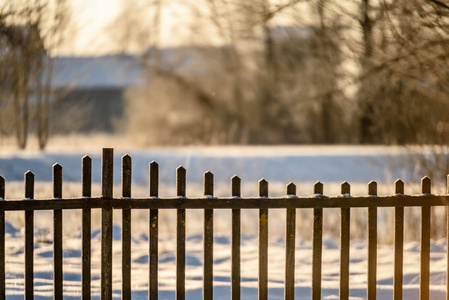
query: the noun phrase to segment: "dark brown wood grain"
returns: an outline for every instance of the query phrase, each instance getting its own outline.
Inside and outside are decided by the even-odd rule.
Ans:
[[[177,209],[177,243],[176,266],[176,300],[185,300],[185,281],[186,245],[186,209]],[[179,197],[179,201],[182,202],[184,197],[186,196],[186,169],[181,166],[176,169],[176,174],[177,196]]]
[[[268,209],[264,208],[259,209],[259,271],[258,278],[259,288],[258,292],[259,300],[268,300]],[[268,182],[264,179],[259,180],[259,197],[268,197]]]
[[[158,209],[152,208],[154,209],[150,209],[149,216],[149,231],[150,235],[149,240],[149,298],[151,300],[158,300],[158,235],[159,213]],[[157,198],[159,194],[159,165],[154,161],[149,164],[149,197]]]
[[[420,300],[428,300],[430,296],[429,292],[430,276],[430,237],[431,215],[431,207],[426,206],[421,208],[421,248],[420,271]],[[422,194],[431,194],[431,181],[429,177],[424,177],[421,182],[422,188]]]
[[[241,270],[240,253],[241,231],[241,209],[232,209],[231,217],[232,219],[231,248],[231,300],[240,300],[241,298],[240,283],[241,285]],[[237,176],[233,176],[231,180],[231,196],[239,198],[241,195],[241,179]]]
[[[103,207],[102,212],[101,239],[101,300],[112,300],[112,256],[113,212],[112,208],[108,207]],[[103,149],[102,164],[102,193],[103,201],[111,202],[113,195],[113,149],[107,148]]]
[[[54,299],[63,299],[63,229],[62,210],[58,209],[54,211],[53,229],[54,237],[53,248],[54,256],[53,254],[54,262]],[[53,198],[62,198],[62,181],[63,183],[62,166],[59,164],[53,164]]]
[[[34,297],[33,283],[34,279],[34,211],[25,211],[25,300],[32,300]],[[25,172],[25,194],[26,202],[31,203],[34,198],[34,175],[31,171]]]
[[[395,221],[394,250],[394,275],[393,298],[395,300],[403,300],[403,292],[402,288],[403,280],[403,252],[404,230],[404,207],[395,207]],[[402,197],[404,193],[404,182],[398,179],[395,183],[395,192],[398,197]]]
[[[368,271],[367,269],[368,277],[368,281],[367,300],[375,300],[376,298],[377,267],[377,207],[369,207],[368,210]],[[377,182],[371,181],[368,186],[368,192],[370,196],[374,198],[377,194]]]
[[[131,299],[131,209],[126,208],[122,210],[122,299]],[[127,154],[122,157],[122,197],[126,199],[131,197],[131,189],[132,167],[132,162],[131,157]]]
[[[87,300],[91,298],[91,208],[83,208],[82,211],[82,299]],[[92,161],[89,156],[84,156],[82,159],[82,196],[87,198],[91,198],[91,177]]]
[[[340,208],[340,300],[349,300],[349,275],[350,253],[350,208]],[[343,197],[350,197],[350,186],[348,182],[343,182],[341,186],[341,193]]]
[[[209,300],[213,299],[213,227],[214,225],[213,220],[214,214],[213,209],[204,209],[204,251],[203,274],[203,300]],[[204,172],[204,195],[207,197],[213,197],[214,188],[213,183],[213,175],[210,171]],[[214,201],[213,199],[209,199],[210,203]]]
[[[296,208],[287,208],[286,211],[286,228],[285,251],[286,255],[285,268],[285,300],[294,300],[295,294],[295,253],[296,221]],[[286,189],[287,195],[296,196],[296,185],[292,183],[289,183]]]

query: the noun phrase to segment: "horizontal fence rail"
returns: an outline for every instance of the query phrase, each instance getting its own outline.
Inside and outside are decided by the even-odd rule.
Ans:
[[[5,200],[5,179],[0,176],[0,300],[6,298],[5,258],[5,211],[25,211],[25,262],[24,287],[25,299],[33,299],[34,255],[34,210],[53,210],[54,299],[62,299],[63,295],[63,210],[82,209],[82,266],[81,275],[82,299],[91,299],[91,209],[101,209],[101,299],[112,299],[112,244],[113,210],[122,209],[122,299],[130,299],[132,290],[131,275],[131,209],[149,209],[149,276],[148,299],[158,299],[158,247],[159,209],[177,209],[176,237],[176,300],[185,299],[186,241],[186,209],[204,209],[204,221],[203,299],[213,299],[213,209],[230,209],[232,213],[231,244],[231,300],[241,299],[240,256],[241,228],[241,209],[259,209],[259,230],[258,299],[268,299],[268,226],[270,209],[286,209],[285,270],[285,299],[295,299],[295,269],[296,209],[313,208],[312,272],[311,299],[321,299],[323,226],[323,208],[340,208],[340,299],[349,299],[350,233],[351,208],[366,208],[368,213],[367,228],[368,249],[367,284],[367,299],[376,299],[377,265],[377,208],[382,207],[395,207],[393,300],[402,299],[404,223],[404,207],[421,207],[420,300],[429,299],[431,206],[449,206],[449,195],[431,195],[431,178],[425,177],[421,180],[422,191],[421,195],[404,195],[404,181],[395,181],[395,196],[377,196],[377,183],[373,181],[368,184],[368,196],[351,197],[349,182],[341,183],[341,196],[329,197],[324,195],[322,182],[315,183],[312,197],[296,197],[296,185],[290,182],[286,187],[286,195],[282,197],[269,197],[268,182],[264,179],[259,180],[259,197],[241,197],[241,179],[237,176],[231,177],[231,197],[214,197],[214,176],[210,171],[204,172],[204,197],[190,198],[186,196],[186,169],[181,166],[176,170],[177,197],[159,197],[159,165],[154,161],[149,164],[149,196],[141,198],[132,197],[131,189],[132,159],[129,155],[122,156],[122,196],[113,198],[113,149],[103,149],[101,182],[102,195],[96,198],[91,196],[92,174],[92,159],[88,156],[82,157],[82,198],[63,198],[62,191],[63,167],[59,164],[53,165],[53,199],[34,200],[34,175],[31,171],[25,172],[25,198],[21,200]],[[449,229],[449,210],[447,207],[447,226]]]

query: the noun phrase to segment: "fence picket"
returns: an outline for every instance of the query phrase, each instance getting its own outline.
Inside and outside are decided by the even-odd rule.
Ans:
[[[82,213],[82,299],[87,300],[91,298],[91,209],[87,208],[83,208]],[[91,177],[92,161],[90,157],[86,155],[82,159],[82,193],[83,197],[90,198],[91,196]]]
[[[446,245],[449,245],[449,208],[447,205],[446,207],[446,229],[447,233],[446,238]],[[449,278],[449,251],[446,251],[447,261],[446,278],[447,278]],[[449,280],[447,279],[446,282],[446,300],[449,300]],[[447,175],[446,192],[446,194],[449,194],[449,175]]]
[[[131,209],[127,208],[122,210],[122,299],[131,299]],[[131,198],[131,188],[132,166],[132,161],[130,155],[127,154],[122,157],[122,198]]]
[[[111,207],[102,208],[101,243],[101,300],[108,300],[112,299],[112,236],[113,212]],[[102,196],[105,201],[111,201],[113,196],[113,149],[109,148],[103,149],[102,162]]]
[[[393,288],[394,300],[402,300],[403,294],[402,288],[403,278],[403,250],[404,228],[404,207],[395,207],[395,217],[394,252],[394,284]],[[396,195],[400,196],[404,196],[404,182],[399,179],[395,181],[395,191]]]
[[[176,278],[176,300],[185,300],[185,276],[186,248],[186,213],[185,209],[177,209],[177,243],[176,266],[177,273]],[[176,169],[176,175],[177,195],[179,198],[180,203],[186,195],[186,169],[181,166]]]
[[[63,299],[63,231],[62,226],[63,222],[62,218],[63,218],[61,209],[56,209],[58,210],[54,210],[54,231],[53,229],[54,237],[53,247],[54,269],[54,299]],[[63,178],[62,173],[62,166],[59,164],[53,164],[53,198],[62,198],[62,182]]]
[[[241,278],[240,248],[241,236],[241,209],[232,209],[232,237],[231,246],[232,250],[231,255],[231,300],[240,300],[241,298],[240,284]],[[241,198],[241,179],[236,175],[231,178],[231,195],[234,197]]]
[[[430,253],[430,230],[431,208],[430,206],[422,206],[421,210],[421,249],[420,272],[420,300],[429,300],[429,275]],[[429,195],[431,194],[431,181],[429,177],[425,177],[421,179],[422,190],[422,194]]]
[[[149,220],[150,227],[149,230],[150,235],[149,242],[149,269],[150,267],[149,276],[149,300],[158,300],[158,229],[159,213],[158,209],[150,209]],[[149,183],[150,197],[159,197],[159,165],[154,161],[149,164]]]
[[[321,293],[322,253],[322,237],[323,215],[323,208],[313,208],[313,242],[312,275],[312,299],[317,300],[321,299]],[[314,193],[317,197],[323,195],[323,185],[320,181],[314,184]]]
[[[203,275],[203,300],[213,299],[213,209],[205,209],[204,212],[204,261],[203,266],[204,270]],[[213,185],[213,175],[210,171],[204,172],[204,196],[209,197],[213,197],[214,190]]]
[[[34,211],[28,209],[25,213],[25,300],[32,300],[34,296],[33,286],[34,270]],[[25,172],[25,195],[26,201],[30,201],[34,199],[34,174],[30,171]]]
[[[0,210],[0,299],[3,300],[6,298],[5,263],[5,214],[4,210]],[[1,175],[0,177],[0,201],[4,201],[5,199],[5,180]]]
[[[376,298],[377,267],[377,207],[369,207],[368,210],[368,286],[367,295],[368,300],[375,300]],[[368,185],[368,192],[369,196],[373,197],[377,196],[377,184],[375,181],[371,181]]]
[[[268,209],[262,208],[264,209],[259,209],[259,300],[268,300]],[[259,180],[259,197],[268,197],[268,182],[264,179]]]
[[[286,250],[285,273],[285,300],[293,300],[295,295],[295,248],[296,210],[295,208],[286,209],[286,233],[285,246]],[[292,182],[287,185],[286,190],[287,195],[292,196],[296,196],[296,185]]]
[[[350,208],[341,208],[340,211],[341,216],[340,217],[340,296],[340,300],[349,300],[349,275],[350,253]],[[348,182],[343,182],[341,186],[341,194],[345,197],[350,197],[350,186]]]

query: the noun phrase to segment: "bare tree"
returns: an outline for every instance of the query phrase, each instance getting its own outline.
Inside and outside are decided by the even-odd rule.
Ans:
[[[42,150],[47,142],[51,92],[52,56],[56,47],[61,44],[64,29],[68,18],[67,2],[63,0],[57,0],[52,7],[48,1],[42,1],[7,4],[1,7],[0,20],[1,62],[3,66],[0,76],[5,84],[3,91],[3,102],[11,99],[14,109],[14,129],[18,145],[22,149],[26,148],[29,131],[29,125],[35,111],[39,146]]]

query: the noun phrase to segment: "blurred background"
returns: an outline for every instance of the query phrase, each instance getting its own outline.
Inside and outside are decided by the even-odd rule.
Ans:
[[[449,76],[449,5],[440,0],[362,0],[358,1],[290,0],[199,0],[96,1],[46,0],[14,1],[2,0],[0,7],[0,147],[45,149],[56,144],[75,147],[100,141],[103,147],[107,144],[144,148],[158,146],[199,145],[348,144],[415,145],[425,145],[432,154],[431,170],[443,166],[442,174],[448,174],[447,141],[449,130],[448,98]]]

